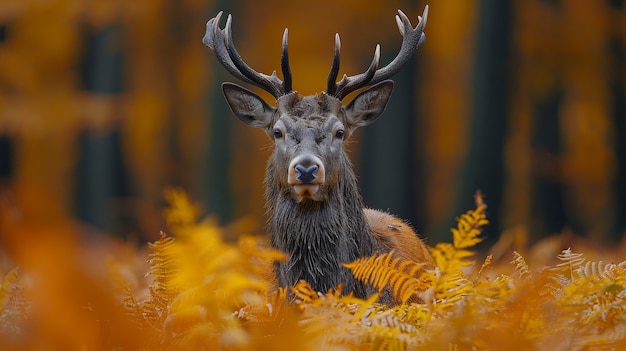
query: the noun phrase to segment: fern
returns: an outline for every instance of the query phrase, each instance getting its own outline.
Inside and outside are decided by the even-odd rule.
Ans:
[[[24,334],[21,325],[30,316],[30,305],[23,295],[24,289],[18,284],[19,276],[19,266],[11,270],[2,277],[2,283],[0,286],[0,336],[10,333],[17,335]]]
[[[425,333],[401,312],[376,303],[377,296],[375,295],[366,300],[356,298],[350,295],[342,295],[340,290],[332,290],[324,294],[313,291],[306,282],[299,282],[293,289],[294,295],[298,296],[298,306],[303,310],[302,322],[319,343],[318,349],[329,349],[333,348],[348,349],[369,349],[398,350],[413,349],[419,345],[424,343],[427,338]],[[417,312],[411,315],[417,317]]]
[[[220,229],[213,222],[200,219],[186,196],[175,195],[176,209],[167,214],[175,221],[171,238],[163,233],[159,240],[148,245],[149,252],[132,252],[127,263],[113,258],[109,275],[99,280],[104,289],[72,270],[68,275],[53,275],[71,282],[71,287],[38,291],[37,281],[43,278],[24,269],[9,271],[0,281],[0,349],[39,349],[50,342],[76,349],[206,350],[211,349],[245,350],[258,349],[289,350],[296,348],[304,350],[336,349],[345,350],[484,350],[505,348],[516,350],[620,350],[626,348],[626,262],[594,261],[570,249],[561,251],[558,264],[531,272],[531,263],[515,251],[510,263],[487,256],[482,264],[471,264],[472,245],[480,241],[479,232],[485,223],[480,214],[486,207],[477,200],[477,208],[460,217],[452,242],[432,249],[439,255],[436,269],[426,272],[420,265],[400,260],[391,253],[363,258],[345,265],[361,280],[406,302],[390,307],[377,303],[378,293],[364,300],[343,292],[340,286],[325,292],[316,292],[304,281],[289,290],[275,289],[269,276],[273,262],[285,257],[269,248],[265,239],[243,235],[235,245],[222,241]],[[109,307],[108,284],[118,286],[115,298],[124,309],[102,312],[102,306]],[[70,319],[70,333],[56,327]],[[28,299],[43,293],[46,299],[38,299],[31,306]],[[79,298],[79,305],[68,304],[64,299]],[[85,308],[67,311],[67,307],[83,306],[83,300],[88,302]],[[416,294],[423,298],[421,303],[409,302]],[[97,260],[92,254],[89,258],[91,264]],[[41,313],[41,307],[53,311]]]
[[[235,312],[235,316],[240,319],[247,321],[260,322],[266,322],[275,321],[277,317],[281,315],[283,310],[287,308],[289,302],[287,298],[287,288],[281,288],[270,292],[266,292],[262,299],[259,300],[259,303],[246,305]]]
[[[467,258],[473,256],[473,252],[467,249],[485,240],[479,236],[482,232],[482,227],[489,223],[486,217],[485,211],[487,207],[483,200],[482,194],[478,191],[475,195],[475,200],[476,208],[465,213],[457,219],[457,227],[452,229],[453,239],[453,243],[438,243],[431,251],[434,259],[442,273],[454,272],[469,266],[473,265],[473,261],[468,261]]]
[[[164,190],[164,194],[166,199],[170,205],[168,208],[163,211],[169,225],[176,229],[193,227],[197,222],[200,212],[199,206],[196,204],[191,202],[186,193],[179,189],[172,188]]]
[[[551,270],[558,273],[551,278],[557,285],[552,285],[553,295],[557,297],[557,305],[564,310],[569,311],[576,323],[576,330],[588,339],[599,345],[605,344],[609,345],[616,340],[604,338],[604,335],[618,335],[622,339],[626,334],[624,323],[626,312],[626,261],[618,264],[606,264],[599,262],[586,261],[583,254],[574,252],[569,248],[563,251],[557,256],[562,262]]]
[[[532,280],[532,274],[523,256],[516,251],[513,251],[513,261],[511,261],[511,264],[514,264],[516,273],[518,274],[520,278],[528,280]]]
[[[3,276],[2,280],[2,284],[0,286],[0,309],[4,309],[11,297],[14,288],[18,279],[18,268],[16,267]]]
[[[480,235],[482,231],[482,227],[489,223],[485,212],[487,207],[480,192],[477,192],[474,197],[476,208],[467,212],[459,217],[457,220],[457,228],[451,229],[453,236],[453,244],[456,249],[463,249],[473,247],[484,240]]]
[[[172,286],[171,281],[177,270],[177,265],[172,250],[174,243],[174,238],[168,236],[161,231],[160,239],[153,243],[147,243],[151,251],[148,262],[150,265],[148,275],[153,278],[153,283],[149,290],[155,300],[164,300],[169,301],[177,294]]]
[[[422,329],[426,322],[431,319],[432,312],[430,309],[428,304],[422,304],[412,303],[410,304],[404,304],[393,307],[392,310],[395,315],[403,321],[417,327],[417,328]]]
[[[392,252],[379,255],[376,254],[372,256],[355,260],[351,263],[344,264],[342,265],[351,270],[355,278],[376,288],[380,292],[389,285],[395,298],[405,304],[408,300],[427,288],[418,278],[417,273],[422,270],[423,265],[397,257],[394,258]]]
[[[493,255],[489,254],[491,255],[488,255],[483,263],[477,273],[477,277],[479,278],[483,276],[484,271],[491,266],[493,259]]]
[[[433,287],[435,296],[434,307],[436,312],[446,313],[453,309],[458,302],[465,297],[470,295],[473,290],[473,286],[466,276],[460,272],[443,274],[438,270],[436,270],[433,275]]]
[[[158,241],[149,244],[149,267],[147,277],[151,279],[147,294],[142,298],[137,298],[129,289],[129,284],[120,283],[122,294],[121,299],[129,315],[139,320],[140,327],[151,332],[155,336],[145,347],[155,349],[165,345],[180,345],[182,349],[203,349],[209,345],[218,348],[242,348],[256,339],[261,329],[246,330],[242,322],[272,323],[283,318],[292,317],[284,295],[272,295],[269,290],[271,286],[270,272],[274,261],[284,259],[284,255],[268,247],[262,239],[249,236],[242,236],[236,246],[225,243],[221,237],[221,230],[208,220],[200,220],[197,216],[197,208],[185,195],[175,191],[169,191],[168,198],[173,204],[165,213],[175,236],[171,237],[163,233]]]
[[[452,229],[453,243],[439,243],[430,250],[437,264],[437,269],[433,272],[425,272],[426,278],[431,284],[432,297],[433,305],[431,309],[432,313],[441,314],[450,313],[460,301],[474,293],[473,285],[462,270],[473,265],[467,258],[473,256],[474,252],[467,249],[479,243],[484,239],[480,237],[483,225],[489,224],[485,213],[487,207],[480,192],[477,192],[474,197],[476,208],[465,213],[457,219],[457,227]],[[483,267],[489,264],[488,258]]]
[[[617,264],[610,263],[608,264],[601,261],[597,262],[593,261],[587,261],[584,266],[582,264],[577,267],[576,272],[579,276],[583,276],[587,277],[592,276],[597,276],[602,279],[607,279],[611,280],[618,279],[617,273],[624,268],[624,262]]]
[[[574,272],[585,260],[584,256],[580,253],[576,253],[572,252],[571,248],[562,251],[557,257],[557,258],[563,262],[556,266],[556,269],[563,267],[569,268],[570,278],[573,282],[574,278]]]

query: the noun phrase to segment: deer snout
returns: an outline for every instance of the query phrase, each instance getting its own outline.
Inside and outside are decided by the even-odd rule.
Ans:
[[[301,157],[297,157],[291,162],[289,167],[288,182],[293,185],[302,184],[323,184],[325,180],[325,175],[323,163],[318,157],[312,156],[303,156]]]
[[[297,180],[301,181],[303,183],[310,183],[314,181],[317,177],[317,172],[319,168],[317,165],[313,165],[309,167],[307,167],[300,165],[296,165],[295,168],[295,172],[296,172],[295,176]]]

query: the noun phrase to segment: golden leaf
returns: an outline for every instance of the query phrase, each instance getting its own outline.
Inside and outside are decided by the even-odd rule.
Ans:
[[[426,290],[422,283],[419,279],[418,272],[422,271],[423,264],[417,263],[397,257],[393,258],[393,252],[382,254],[376,254],[372,256],[358,259],[350,263],[343,264],[343,266],[351,270],[356,279],[371,285],[376,288],[379,292],[389,286],[396,300],[406,303],[410,299],[420,292]]]

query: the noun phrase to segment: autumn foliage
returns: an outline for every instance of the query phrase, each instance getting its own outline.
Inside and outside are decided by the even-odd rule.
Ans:
[[[305,94],[322,91],[329,68],[335,32],[342,35],[342,73],[353,74],[365,69],[378,42],[384,55],[395,52],[400,40],[392,18],[399,7],[414,20],[427,2],[332,0],[302,1],[120,0],[0,0],[0,350],[291,350],[295,349],[464,350],[626,350],[626,274],[624,229],[626,225],[626,135],[624,107],[624,51],[626,14],[623,1],[469,0],[431,0],[426,44],[420,50],[414,67],[395,78],[412,89],[397,89],[392,100],[403,107],[387,112],[387,128],[378,122],[350,148],[368,206],[386,208],[412,222],[430,246],[438,267],[432,271],[387,253],[344,263],[356,277],[404,303],[392,307],[378,304],[376,295],[364,301],[336,289],[316,293],[304,282],[288,290],[273,286],[272,261],[284,259],[260,237],[263,218],[263,165],[267,157],[266,136],[238,125],[220,96],[219,83],[228,79],[201,41],[206,21],[221,10],[233,13],[233,31],[242,55],[254,68],[269,74],[279,65],[281,32],[288,26],[296,90]],[[475,197],[475,207],[459,217],[475,188],[484,190],[487,198]],[[182,186],[203,209],[180,191],[168,191],[163,201],[163,189],[171,185]],[[253,227],[235,220],[252,217]],[[408,215],[393,211],[394,206],[404,207]],[[616,249],[599,246],[622,241]],[[402,195],[411,201],[399,206]]]
[[[341,292],[341,285],[328,292],[315,292],[304,280],[291,289],[274,287],[271,270],[272,262],[284,259],[284,255],[268,247],[262,238],[243,235],[234,245],[224,242],[219,228],[211,220],[198,217],[198,209],[182,191],[167,191],[170,207],[164,212],[172,232],[149,244],[147,249],[112,245],[106,254],[91,254],[83,263],[106,268],[97,272],[79,267],[70,267],[55,278],[67,283],[63,289],[50,289],[52,283],[36,271],[21,267],[3,271],[0,293],[0,344],[3,350],[50,349],[71,349],[92,350],[115,349],[167,350],[258,349],[290,350],[297,344],[299,349],[378,350],[410,350],[415,349],[452,350],[594,350],[617,349],[626,346],[626,262],[614,263],[587,260],[582,253],[564,248],[551,266],[533,267],[518,252],[511,252],[510,263],[493,264],[491,254],[480,262],[472,248],[482,240],[481,230],[487,224],[486,207],[480,194],[475,195],[476,208],[461,215],[452,231],[453,243],[439,243],[430,249],[438,265],[434,270],[423,270],[419,264],[394,258],[393,253],[364,258],[345,264],[356,276],[383,291],[388,288],[403,303],[394,307],[377,304],[378,293],[365,300]],[[59,253],[49,252],[40,259],[49,259]]]

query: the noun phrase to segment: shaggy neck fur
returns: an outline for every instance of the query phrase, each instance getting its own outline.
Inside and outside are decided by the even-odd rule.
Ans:
[[[360,257],[371,255],[380,248],[370,232],[362,210],[363,204],[351,166],[344,152],[341,157],[337,184],[328,185],[326,201],[317,201],[307,200],[297,204],[290,195],[289,190],[280,179],[280,173],[283,169],[277,165],[277,161],[270,159],[266,180],[266,191],[268,215],[268,228],[272,245],[290,256],[288,261],[276,264],[275,269],[279,286],[293,286],[300,280],[305,280],[317,291],[325,292],[342,284],[345,292],[353,292],[356,296],[365,297],[372,293],[370,288],[354,279],[350,271],[343,267],[341,263],[349,263]]]

